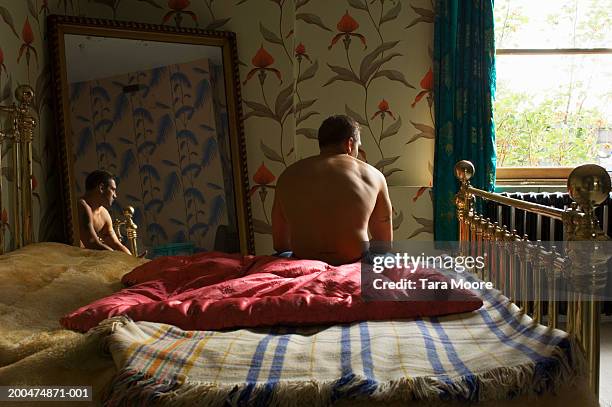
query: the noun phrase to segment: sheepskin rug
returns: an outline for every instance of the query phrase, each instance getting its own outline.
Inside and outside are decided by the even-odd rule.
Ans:
[[[108,381],[114,372],[114,366],[111,358],[102,348],[98,332],[86,335],[62,329],[58,321],[64,314],[97,299],[121,289],[120,279],[125,274],[146,261],[118,252],[88,250],[56,243],[40,243],[30,245],[22,249],[0,256],[0,385],[30,384],[49,385],[94,385],[97,394],[102,384]]]

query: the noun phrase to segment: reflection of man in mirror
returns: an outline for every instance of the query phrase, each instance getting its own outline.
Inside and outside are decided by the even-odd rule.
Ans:
[[[78,200],[79,223],[80,243],[81,247],[100,250],[119,250],[131,255],[130,250],[120,242],[114,231],[111,217],[108,209],[116,198],[116,183],[111,173],[101,170],[97,170],[90,173],[87,177],[85,183],[86,192],[82,198]]]
[[[358,124],[348,116],[331,116],[323,122],[318,131],[320,154],[299,161],[288,167],[278,179],[272,213],[272,224],[274,249],[279,252],[292,251],[296,257],[306,259],[317,259],[335,265],[358,261],[364,253],[364,243],[369,242],[368,231],[373,242],[377,242],[377,250],[386,250],[392,239],[392,209],[385,177],[379,170],[357,158],[360,144],[360,133]]]

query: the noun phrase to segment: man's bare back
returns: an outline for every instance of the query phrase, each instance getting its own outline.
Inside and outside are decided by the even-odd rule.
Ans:
[[[79,201],[79,208],[80,220],[79,225],[81,237],[86,236],[91,224],[96,235],[103,244],[109,244],[105,241],[109,238],[109,229],[112,229],[112,219],[108,211],[105,207],[101,206],[94,210],[92,210],[88,203],[82,197]],[[88,247],[90,242],[83,242],[81,239],[80,243],[81,247]]]
[[[364,243],[369,241],[368,230],[372,236],[372,240],[390,241],[392,237],[391,208],[385,177],[375,168],[348,154],[322,154],[299,161],[287,168],[278,180],[272,218],[275,251],[291,250],[297,258],[318,259],[334,265],[349,263],[357,260],[363,255]]]

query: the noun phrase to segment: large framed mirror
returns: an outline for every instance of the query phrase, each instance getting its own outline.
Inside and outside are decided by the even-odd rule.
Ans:
[[[106,170],[115,176],[118,195],[108,209],[114,220],[130,205],[135,209],[133,218],[138,228],[139,249],[159,254],[173,254],[171,248],[186,247],[191,252],[218,250],[228,252],[254,253],[254,244],[250,208],[247,197],[248,185],[245,142],[241,118],[241,106],[235,33],[63,16],[50,16],[48,26],[55,100],[55,116],[61,156],[66,239],[75,246],[80,243],[77,202],[84,192],[86,176],[94,170]]]

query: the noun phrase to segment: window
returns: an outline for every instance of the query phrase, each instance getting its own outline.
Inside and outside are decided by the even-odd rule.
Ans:
[[[498,179],[553,178],[565,178],[573,167],[586,163],[597,163],[612,171],[612,14],[609,0],[495,0],[495,34],[497,53],[497,87],[495,109]]]

